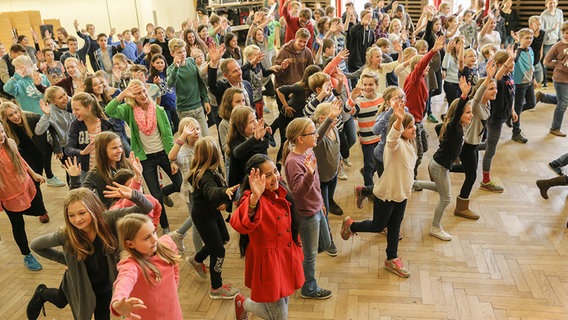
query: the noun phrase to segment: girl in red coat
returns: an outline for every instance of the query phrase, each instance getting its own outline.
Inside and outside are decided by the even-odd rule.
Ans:
[[[240,242],[241,256],[245,256],[245,285],[251,289],[251,299],[239,293],[235,298],[235,308],[237,320],[248,319],[248,311],[264,319],[287,319],[289,296],[293,294],[296,289],[301,288],[304,282],[304,277],[302,265],[303,255],[298,236],[298,229],[299,221],[294,209],[290,193],[280,182],[280,174],[272,160],[264,154],[255,154],[247,163],[248,178],[245,178],[242,185],[243,195],[240,200],[240,204],[230,221],[232,227],[241,234]]]

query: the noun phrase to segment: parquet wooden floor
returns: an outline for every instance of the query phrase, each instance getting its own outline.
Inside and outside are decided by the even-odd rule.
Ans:
[[[343,217],[330,216],[330,222],[340,254],[336,257],[320,254],[317,261],[317,278],[320,286],[333,290],[333,298],[324,301],[304,300],[296,293],[290,300],[290,319],[568,319],[568,241],[566,200],[568,187],[551,188],[549,201],[542,199],[535,185],[535,179],[553,177],[554,173],[547,168],[547,162],[568,151],[568,138],[558,138],[547,134],[554,105],[537,104],[536,112],[523,112],[523,129],[529,140],[526,146],[510,141],[510,130],[505,127],[493,165],[493,178],[506,189],[502,195],[478,190],[479,177],[471,196],[471,207],[482,216],[477,222],[452,216],[456,196],[463,180],[463,174],[452,174],[452,201],[443,218],[444,227],[455,237],[448,243],[431,237],[428,233],[438,194],[427,191],[415,192],[409,200],[403,225],[404,237],[399,246],[399,254],[413,275],[406,280],[382,270],[387,239],[381,234],[362,234],[348,241],[340,240],[339,231]],[[38,272],[27,271],[13,239],[7,218],[3,213],[0,217],[0,280],[0,319],[25,319],[25,308],[36,286],[40,283],[58,287],[65,267],[41,258],[44,269]],[[234,319],[233,301],[211,301],[208,296],[208,281],[199,279],[187,265],[182,264],[179,294],[185,319]],[[372,206],[368,202],[361,211],[356,208],[352,188],[363,182],[358,170],[362,161],[359,144],[352,148],[353,168],[345,168],[350,179],[339,182],[335,198],[347,214],[358,220],[372,217]],[[61,204],[67,188],[42,187],[52,221],[41,225],[36,218],[26,218],[29,239],[60,227],[63,223]],[[231,230],[232,241],[227,245],[227,256],[223,273],[224,279],[240,288],[246,294],[251,293],[243,284],[243,262],[238,255],[237,235]],[[420,171],[420,178],[427,179],[426,165],[437,146],[432,123],[425,125],[430,135],[430,147]],[[179,225],[187,213],[181,200],[175,198],[176,206],[168,211],[172,226]],[[72,319],[69,307],[62,310],[46,304],[47,319]],[[63,177],[62,169],[56,168],[57,176]],[[441,100],[435,100],[435,106],[442,106]],[[441,113],[440,107],[435,107],[436,115]]]

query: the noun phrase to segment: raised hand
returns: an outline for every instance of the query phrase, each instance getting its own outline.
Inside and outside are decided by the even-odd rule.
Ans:
[[[400,42],[400,41],[395,39],[393,42],[393,47],[394,51],[399,52],[399,54],[402,54],[403,48],[402,50],[402,46]]]
[[[304,163],[304,164],[308,170],[308,171],[310,174],[314,174],[316,169],[317,163],[315,156],[314,157],[313,153],[309,153],[306,157]]]
[[[266,183],[265,185],[266,179],[265,175],[260,173],[260,169],[258,169],[252,168],[252,169],[248,177],[250,187],[252,194],[256,196],[257,199],[259,199],[263,193],[265,189]]]
[[[31,76],[35,85],[40,85],[42,81],[42,78],[40,72],[36,71],[33,71],[31,74]]]
[[[92,141],[82,150],[80,152],[81,155],[87,155],[91,153],[94,149],[94,141]]]
[[[488,60],[488,61],[486,65],[486,70],[487,76],[488,78],[492,78],[495,76],[497,69],[496,64],[493,59]]]
[[[147,308],[142,300],[137,298],[124,298],[112,303],[112,309],[122,316],[128,317],[132,319],[139,320],[142,318],[140,316],[133,313],[136,309],[145,309]]]
[[[436,41],[432,49],[434,51],[438,51],[445,47],[445,43],[446,37],[442,35],[442,36],[437,37]]]
[[[230,187],[227,188],[225,192],[229,199],[232,200],[234,194],[240,185],[238,183],[237,185]]]
[[[352,100],[354,100],[362,94],[363,90],[361,87],[356,87],[352,90],[351,95]]]
[[[132,170],[134,171],[135,175],[136,176],[141,177],[143,172],[143,166],[142,166],[139,158],[134,155],[134,152],[131,152],[129,157],[128,160],[130,164]]]
[[[291,59],[284,59],[281,63],[280,65],[282,69],[285,69],[289,67],[291,61],[289,60]]]
[[[73,22],[73,24],[76,30],[78,30],[79,24],[78,20],[76,19],[74,19]]]
[[[64,164],[62,165],[65,170],[68,174],[68,175],[72,177],[76,177],[81,175],[81,164],[77,162],[77,158],[76,157],[70,158],[70,157],[66,159]]]
[[[402,121],[404,117],[405,112],[404,110],[405,104],[403,99],[398,99],[393,105],[392,103],[393,113],[397,119],[397,120]]]
[[[39,102],[40,106],[41,109],[44,114],[49,115],[50,113],[51,108],[50,108],[49,104],[47,104],[42,98]]]
[[[212,64],[216,65],[220,60],[225,51],[225,46],[226,45],[222,44],[218,46],[213,42],[211,42],[208,46],[208,52],[211,63]]]
[[[260,140],[266,134],[267,130],[267,129],[265,126],[265,124],[264,119],[259,119],[256,125],[254,136],[256,140]]]
[[[338,54],[338,56],[340,56],[342,60],[344,60],[348,58],[349,56],[349,50],[345,49],[341,50]]]
[[[462,97],[463,99],[467,98],[468,95],[471,88],[471,84],[468,82],[464,76],[461,76],[459,80],[459,86],[462,92],[461,98]]]
[[[151,52],[151,45],[148,43],[144,45],[143,48],[143,52],[146,56],[147,55]]]
[[[105,198],[124,199],[131,199],[133,193],[132,189],[126,186],[120,184],[116,182],[113,182],[113,185],[106,185],[106,190],[103,191]]]
[[[343,106],[343,102],[339,99],[335,99],[331,104],[329,116],[330,119],[335,119],[341,114]]]

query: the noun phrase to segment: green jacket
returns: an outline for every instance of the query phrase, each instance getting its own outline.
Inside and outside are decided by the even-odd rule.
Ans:
[[[105,106],[105,112],[111,117],[117,118],[126,121],[130,128],[132,152],[142,161],[148,159],[141,143],[138,126],[134,118],[134,115],[132,107],[126,103],[121,104],[115,98]],[[170,123],[166,113],[162,106],[156,106],[156,111],[157,127],[159,131],[166,154],[168,154],[172,148],[174,141]]]
[[[174,63],[170,65],[167,70],[167,83],[168,87],[175,87],[176,91],[176,100],[177,110],[182,111],[192,110],[201,108],[201,103],[210,103],[205,82],[201,78],[197,67],[193,58],[187,58],[185,65],[178,68]]]

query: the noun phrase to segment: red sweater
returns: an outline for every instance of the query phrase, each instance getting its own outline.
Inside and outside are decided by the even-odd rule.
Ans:
[[[414,117],[415,122],[422,122],[426,106],[426,102],[429,94],[424,75],[423,74],[426,67],[437,52],[437,51],[430,50],[419,62],[411,73],[407,77],[404,84],[404,91],[407,98],[406,105],[410,112]]]
[[[303,253],[301,248],[295,244],[292,238],[291,226],[292,220],[290,208],[290,204],[286,199],[286,191],[281,185],[276,192],[265,191],[258,201],[255,213],[251,220],[248,214],[249,206],[250,190],[245,191],[239,206],[232,216],[230,224],[239,233],[249,235],[250,241],[246,250],[245,263],[245,285],[251,289],[251,299],[256,302],[275,302],[281,298],[291,296],[297,288],[301,288],[305,280],[302,267]]]
[[[299,24],[299,17],[292,17],[289,12],[288,8],[289,4],[287,6],[283,6],[283,15],[287,23],[285,31],[285,41],[286,43],[291,40],[295,39],[295,34],[301,27]],[[307,48],[312,49],[315,35],[313,23],[309,20],[305,27],[310,33],[310,38],[307,44]]]

